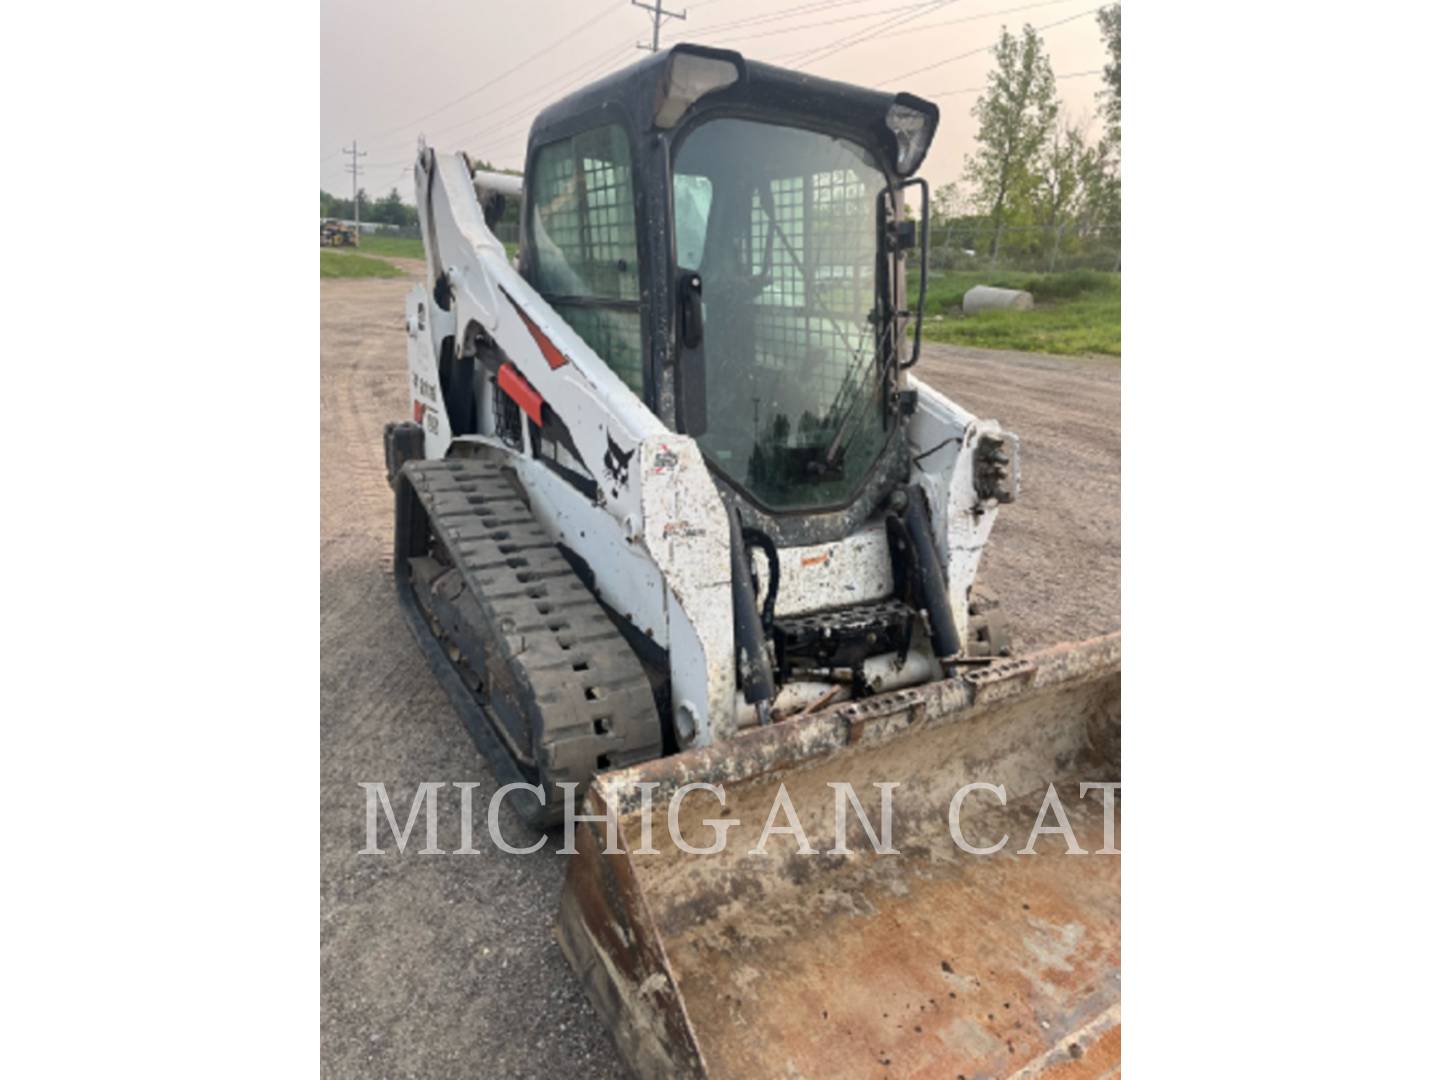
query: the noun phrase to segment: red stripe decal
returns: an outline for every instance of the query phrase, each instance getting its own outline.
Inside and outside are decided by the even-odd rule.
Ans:
[[[551,369],[556,369],[568,363],[569,359],[539,328],[528,316],[508,293],[504,294],[512,305],[539,348]]]
[[[543,424],[543,399],[513,365],[507,361],[500,368],[497,379],[499,387],[520,406],[523,411],[537,424]]]
[[[420,423],[424,420],[426,409],[425,404],[418,400],[413,401],[413,418],[415,423]]]

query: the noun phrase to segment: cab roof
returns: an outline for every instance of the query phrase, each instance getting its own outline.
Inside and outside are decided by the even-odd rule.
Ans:
[[[809,121],[847,130],[859,142],[878,148],[888,147],[894,139],[885,121],[892,106],[898,103],[929,115],[932,124],[938,121],[938,106],[909,94],[880,91],[746,59],[739,52],[686,43],[652,54],[627,67],[576,90],[540,112],[531,126],[527,155],[539,145],[570,135],[594,122],[624,118],[633,133],[657,130],[655,119],[658,104],[666,92],[673,59],[686,54],[732,63],[739,75],[731,85],[705,93],[683,114],[682,125],[694,115],[712,111],[736,111],[757,118],[773,117],[779,122]]]

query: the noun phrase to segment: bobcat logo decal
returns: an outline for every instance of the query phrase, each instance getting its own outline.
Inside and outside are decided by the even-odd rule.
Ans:
[[[636,450],[625,451],[616,443],[607,428],[607,450],[602,460],[605,476],[610,481],[612,497],[618,497],[619,487],[628,487],[629,475],[629,463]]]

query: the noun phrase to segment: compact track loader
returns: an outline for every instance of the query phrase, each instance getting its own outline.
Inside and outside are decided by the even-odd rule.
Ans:
[[[487,172],[421,144],[414,174],[429,277],[406,301],[411,418],[386,428],[386,465],[396,496],[394,571],[403,610],[473,738],[536,828],[554,826],[578,791],[583,814],[561,907],[559,940],[630,1065],[642,1076],[1103,1076],[1118,1068],[1118,921],[1119,635],[1015,657],[993,607],[973,586],[998,508],[1018,494],[1017,438],[947,399],[910,373],[920,356],[929,201],[919,169],[938,124],[938,108],[912,95],[871,91],[749,61],[734,52],[681,44],[578,91],[539,114],[531,129],[523,177]],[[513,262],[491,229],[510,200],[520,200],[521,242]],[[908,252],[921,261],[916,305],[905,296]]]

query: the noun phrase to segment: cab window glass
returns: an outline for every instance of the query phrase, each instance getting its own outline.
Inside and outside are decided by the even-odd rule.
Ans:
[[[638,301],[639,295],[633,179],[628,142],[621,126],[606,125],[545,146],[537,155],[534,221],[537,286],[546,296]]]
[[[547,145],[537,152],[532,224],[535,286],[591,349],[637,394],[643,394],[643,353],[639,299],[638,259],[631,157],[623,128],[608,124]]]
[[[675,174],[673,195],[676,236],[676,262],[679,267],[693,269],[698,268],[702,261],[713,193],[711,182],[708,177]]]

